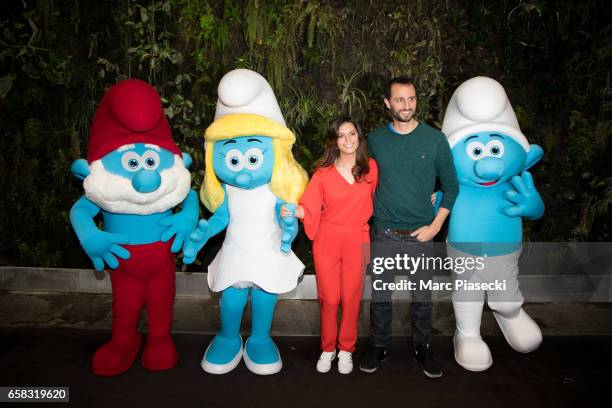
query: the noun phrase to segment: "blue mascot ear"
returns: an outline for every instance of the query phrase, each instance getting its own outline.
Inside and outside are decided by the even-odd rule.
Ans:
[[[193,161],[191,156],[187,153],[186,152],[182,152],[182,157],[184,164],[185,168],[189,168],[191,165]]]
[[[71,166],[71,171],[74,176],[79,179],[82,180],[87,177],[90,173],[89,165],[87,161],[84,159],[77,159],[79,160],[75,160]]]
[[[527,156],[524,168],[523,171],[527,170],[537,163],[543,156],[543,149],[539,146],[535,144],[532,144],[528,153]]]

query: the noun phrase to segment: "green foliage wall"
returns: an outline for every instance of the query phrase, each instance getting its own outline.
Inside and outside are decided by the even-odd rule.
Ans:
[[[381,94],[389,77],[400,74],[413,75],[419,86],[419,118],[439,128],[449,96],[462,81],[477,75],[489,75],[504,84],[528,139],[543,146],[546,158],[533,171],[548,208],[543,220],[527,224],[528,239],[542,241],[577,240],[610,241],[609,217],[612,194],[610,163],[610,63],[612,59],[610,9],[606,1],[564,2],[530,1],[328,1],[186,0],[148,1],[122,0],[98,2],[42,0],[4,3],[0,26],[0,205],[0,264],[77,267],[90,267],[68,223],[68,210],[82,192],[80,183],[70,178],[70,162],[85,155],[89,123],[104,90],[118,80],[135,76],[155,84],[161,94],[178,143],[195,158],[194,186],[201,184],[203,164],[202,132],[213,119],[217,82],[225,72],[238,67],[252,68],[266,76],[276,91],[288,124],[298,136],[294,154],[307,169],[322,152],[322,137],[331,119],[342,112],[356,114],[369,130],[387,121]],[[303,235],[298,244],[304,254],[308,245]]]

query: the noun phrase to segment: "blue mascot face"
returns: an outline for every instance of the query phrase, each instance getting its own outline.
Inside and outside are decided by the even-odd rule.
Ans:
[[[161,179],[160,172],[173,166],[175,162],[174,154],[169,151],[154,145],[139,143],[124,146],[106,155],[101,159],[103,165],[106,170],[112,173],[131,180],[133,188],[140,193],[149,193],[157,190],[161,184]]]
[[[224,183],[245,189],[251,189],[269,183],[271,179],[274,160],[274,153],[273,149],[272,138],[264,136],[257,136],[255,135],[223,140],[215,142],[214,147],[213,166],[216,176]]]
[[[525,169],[528,154],[523,147],[510,137],[502,133],[492,132],[482,132],[471,135],[460,141],[453,147],[452,152],[460,184],[485,188],[490,188],[505,182]]]

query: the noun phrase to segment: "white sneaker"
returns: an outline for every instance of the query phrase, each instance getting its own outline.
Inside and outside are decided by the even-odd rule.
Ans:
[[[345,351],[340,351],[338,355],[338,369],[339,373],[344,374],[349,374],[352,372],[353,368],[352,353]]]
[[[316,370],[321,373],[326,373],[330,371],[332,362],[336,357],[336,350],[332,351],[334,352],[327,352],[323,351],[320,356],[319,360],[317,362],[316,366]]]

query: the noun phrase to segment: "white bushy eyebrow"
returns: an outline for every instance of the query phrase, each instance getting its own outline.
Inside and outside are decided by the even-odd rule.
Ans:
[[[136,146],[133,144],[125,144],[127,145],[120,146],[117,150],[118,152],[122,152],[131,149],[132,149]]]
[[[156,145],[152,144],[145,144],[145,145],[146,148],[150,148],[155,150],[159,152],[160,151],[160,147]]]

